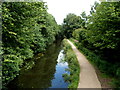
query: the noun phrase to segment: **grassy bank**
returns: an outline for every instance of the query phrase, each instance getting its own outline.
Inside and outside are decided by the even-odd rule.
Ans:
[[[63,42],[65,53],[66,54],[65,57],[65,61],[67,61],[69,65],[69,69],[68,70],[70,71],[70,75],[66,74],[63,74],[63,76],[65,80],[66,81],[70,83],[68,88],[77,88],[78,87],[79,79],[80,68],[77,58],[70,45],[67,41],[68,40],[64,39]]]
[[[76,47],[81,51],[79,52],[82,52],[93,65],[99,69],[102,74],[103,75],[99,75],[103,78],[107,77],[105,78],[111,78],[112,80],[113,81],[108,83],[108,84],[113,87],[118,88],[119,88],[119,81],[120,83],[119,79],[115,78],[113,78],[115,77],[110,74],[111,70],[115,71],[112,69],[114,69],[113,66],[114,65],[112,65],[108,62],[104,60],[98,55],[97,55],[83,46],[82,45],[81,43],[77,42],[73,39],[70,39],[70,41],[72,41]]]

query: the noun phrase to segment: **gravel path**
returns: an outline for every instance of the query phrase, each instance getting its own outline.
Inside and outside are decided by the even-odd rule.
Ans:
[[[101,85],[96,74],[94,67],[90,64],[86,58],[73,44],[73,43],[68,40],[67,40],[70,44],[72,47],[72,48],[76,55],[80,65],[80,74],[79,79],[80,77],[78,88],[101,88]]]

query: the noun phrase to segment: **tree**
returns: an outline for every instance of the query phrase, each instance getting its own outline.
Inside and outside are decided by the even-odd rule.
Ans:
[[[82,28],[86,28],[87,19],[87,15],[86,15],[85,11],[81,13],[82,21],[81,26]]]
[[[68,38],[72,37],[72,32],[76,29],[77,29],[81,27],[80,23],[81,25],[82,21],[81,17],[71,13],[69,14],[68,14],[64,20],[63,27],[64,28],[66,37]]]
[[[4,50],[3,54],[3,58],[2,62],[3,68],[2,76],[3,86],[10,82],[12,80],[18,75],[21,68],[24,62],[29,59],[32,58],[35,53],[41,52],[45,51],[46,48],[55,41],[55,36],[60,32],[57,24],[53,16],[48,13],[47,11],[47,7],[44,2],[40,1],[42,2],[32,2],[34,3],[26,2],[3,2],[2,7],[2,30],[3,28],[2,37],[3,37],[2,41],[3,45],[2,49]],[[1,52],[1,47],[0,50]],[[1,45],[1,41],[0,43]]]
[[[91,15],[96,12],[96,9],[99,4],[99,3],[95,1],[94,3],[95,4],[91,6],[91,10],[90,13]]]
[[[107,49],[111,51],[112,50],[118,50],[119,48],[120,40],[119,42],[120,37],[119,36],[120,30],[119,26],[120,18],[119,20],[120,16],[119,17],[120,10],[119,3],[111,3],[105,2],[107,3],[102,3],[97,7],[96,12],[97,13],[94,13],[90,20],[89,28],[91,32],[91,35],[89,39],[88,40],[92,42],[95,47],[98,47],[103,50],[103,49]]]

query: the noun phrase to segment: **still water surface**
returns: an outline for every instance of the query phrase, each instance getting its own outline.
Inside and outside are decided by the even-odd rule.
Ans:
[[[64,55],[61,44],[59,43],[55,44],[54,44],[49,47],[43,56],[41,56],[41,54],[36,55],[35,57],[28,62],[27,61],[28,65],[25,66],[21,69],[20,74],[19,76],[18,76],[12,81],[8,84],[8,89],[17,88],[67,88],[69,83],[65,82],[62,76],[62,74],[68,73],[69,75],[69,72],[64,69],[68,68],[68,63],[63,61],[64,57]]]

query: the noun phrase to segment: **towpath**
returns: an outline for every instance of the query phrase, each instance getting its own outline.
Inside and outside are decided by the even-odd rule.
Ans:
[[[99,81],[96,73],[94,68],[89,62],[86,58],[74,45],[71,41],[67,40],[70,44],[72,47],[72,48],[76,55],[80,65],[80,74],[79,79],[80,77],[78,88],[101,88],[101,85]]]

